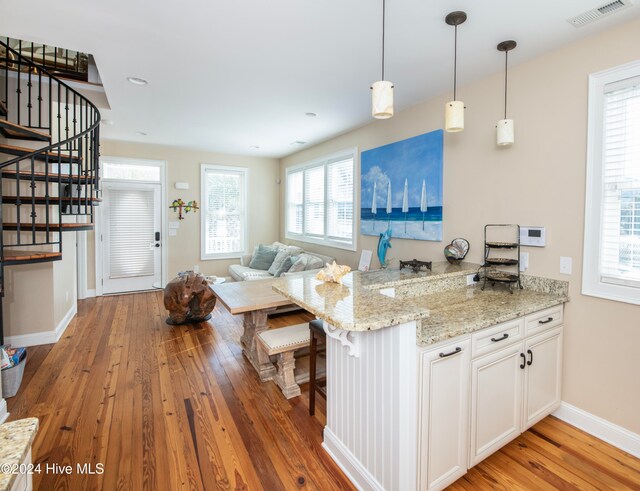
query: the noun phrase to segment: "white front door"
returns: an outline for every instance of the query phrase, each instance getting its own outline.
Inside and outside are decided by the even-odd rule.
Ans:
[[[103,182],[102,222],[103,290],[104,294],[148,290],[161,287],[161,185],[152,183],[110,182]]]

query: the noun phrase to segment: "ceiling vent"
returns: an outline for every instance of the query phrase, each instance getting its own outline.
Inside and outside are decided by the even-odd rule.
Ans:
[[[615,0],[615,1],[607,3],[597,8],[588,11],[566,20],[572,25],[577,28],[594,22],[616,12],[629,7],[633,5],[631,0]]]

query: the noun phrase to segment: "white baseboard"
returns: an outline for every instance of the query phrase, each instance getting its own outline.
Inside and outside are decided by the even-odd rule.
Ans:
[[[77,304],[74,304],[72,308],[68,311],[59,323],[54,330],[35,333],[24,334],[13,336],[8,336],[4,339],[6,343],[16,346],[25,347],[56,343],[60,338],[73,318],[77,313]]]
[[[6,402],[1,396],[1,393],[0,395],[0,424],[1,424],[7,419],[9,415],[7,411],[7,407]]]
[[[383,487],[367,470],[343,444],[327,426],[324,427],[324,437],[322,445],[325,450],[346,475],[351,482],[361,491],[384,491]]]
[[[96,297],[96,290],[94,289],[87,289],[86,292],[86,297],[84,298],[91,298]]]
[[[636,457],[640,458],[640,435],[632,432],[626,429],[576,407],[562,401],[560,408],[553,413],[554,416],[630,454]]]

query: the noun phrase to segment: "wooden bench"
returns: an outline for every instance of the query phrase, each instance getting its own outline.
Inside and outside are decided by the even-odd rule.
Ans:
[[[270,356],[277,356],[277,369],[273,379],[288,400],[301,394],[299,383],[308,382],[308,370],[304,373],[299,373],[296,377],[296,363],[295,352],[303,348],[308,348],[310,344],[310,333],[308,323],[263,331],[257,337],[258,358],[267,360]]]

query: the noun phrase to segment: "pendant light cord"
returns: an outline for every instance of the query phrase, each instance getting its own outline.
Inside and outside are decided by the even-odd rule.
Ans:
[[[384,76],[385,60],[385,24],[386,4],[386,0],[383,0],[383,5],[382,28],[382,76],[381,80],[383,81],[385,80]]]
[[[505,85],[504,106],[504,118],[506,121],[507,117],[507,101],[508,79],[508,51],[505,51]]]
[[[458,25],[455,25],[454,44],[454,83],[453,100],[456,101],[456,96],[457,74],[457,33]]]

